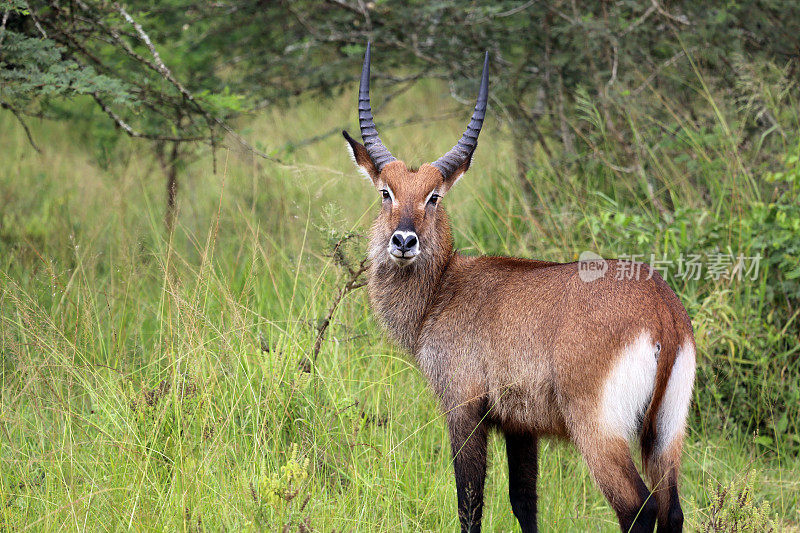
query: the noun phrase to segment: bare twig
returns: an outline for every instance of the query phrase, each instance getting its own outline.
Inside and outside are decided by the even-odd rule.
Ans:
[[[224,130],[234,138],[234,140],[251,153],[267,160],[286,166],[288,164],[280,159],[270,155],[254,147],[224,121],[216,117],[211,118]]]
[[[110,35],[114,43],[118,44],[127,55],[137,62],[162,75],[163,73],[161,66],[148,60],[133,50],[131,46],[122,36],[118,30],[99,19],[91,18],[89,15],[93,12],[91,7],[81,0],[76,0],[77,5],[87,13],[87,17],[76,17],[77,19],[87,23],[96,25]],[[89,55],[87,50],[79,45],[74,39],[70,39],[73,45],[80,47],[85,55]],[[110,44],[114,44],[104,39],[99,39]],[[101,64],[98,60],[95,63]],[[71,37],[67,33],[66,37]]]
[[[624,30],[620,33],[619,38],[622,38],[642,24],[653,13],[657,10],[657,6],[651,5],[641,16],[632,23]]]
[[[208,141],[208,137],[181,137],[157,135],[149,134],[141,132],[133,128],[111,109],[100,97],[98,92],[94,92],[92,96],[104,112],[127,134],[131,137],[159,141],[184,142],[191,142]]]
[[[328,3],[332,4],[345,9],[361,16],[365,16],[365,10],[362,10],[361,6],[357,7],[351,4],[344,0],[327,0]],[[361,4],[361,2],[358,3]]]
[[[350,274],[346,282],[338,291],[325,317],[317,327],[317,334],[312,354],[312,359],[315,363],[320,350],[325,334],[340,303],[347,294],[357,289],[366,285],[366,281],[362,276],[369,267],[369,258],[365,256],[361,261],[358,268],[348,269]]]
[[[520,12],[524,11],[536,3],[539,0],[530,0],[523,4],[502,12],[491,14],[476,20],[467,22],[470,25],[475,25],[483,23],[496,18],[503,18],[507,17],[512,16]]]
[[[514,15],[518,13],[527,9],[537,2],[539,0],[530,0],[524,4],[508,10],[503,12],[497,13],[490,18],[503,18]]]
[[[156,70],[179,91],[182,96],[193,105],[197,112],[201,114],[212,131],[214,124],[219,126],[248,151],[260,157],[284,165],[283,161],[255,148],[222,119],[212,115],[196,101],[194,95],[181,84],[162,60],[151,39],[139,23],[135,21],[132,17],[119,3],[115,2],[114,6],[127,22],[133,26],[137,34],[150,51],[154,61]],[[112,111],[105,106],[104,111],[115,119],[117,123],[127,131],[119,117],[115,117]],[[156,140],[170,140],[177,141],[178,139],[162,138]],[[209,136],[208,140],[214,136],[211,130]],[[136,54],[131,49],[129,53]]]
[[[41,25],[35,11],[31,8],[30,3],[26,1],[27,10],[37,29],[46,40],[48,35]]]
[[[393,128],[405,126],[423,122],[427,123],[450,119],[462,115],[464,110],[458,109],[445,112],[437,117],[421,116],[412,117],[401,121],[389,121],[381,125],[381,131],[385,131]],[[283,149],[290,147],[297,148],[317,143],[340,133],[346,126],[337,126],[323,133],[294,142],[291,142],[284,145]]]
[[[147,34],[139,23],[135,21],[119,3],[115,2],[114,6],[127,22],[133,26],[140,38],[145,44],[150,51],[152,56],[159,71],[169,82],[173,84],[184,97],[189,101],[194,102],[194,96],[175,78],[170,70],[164,63],[155,47]]]
[[[613,53],[611,73],[611,76],[605,85],[610,88],[615,82],[617,78],[618,65],[619,49],[617,42],[612,42]]]
[[[663,16],[671,20],[680,24],[687,25],[691,24],[687,17],[685,15],[681,15],[677,16],[672,14],[667,11],[659,4],[658,0],[652,0],[652,6]]]
[[[28,127],[26,123],[23,118],[22,114],[16,109],[5,102],[0,101],[0,108],[7,109],[13,114],[23,129],[31,146],[35,149],[36,152],[41,153],[40,148],[36,144]]]
[[[681,50],[669,59],[665,61],[660,65],[646,78],[644,82],[631,92],[632,96],[636,96],[642,92],[661,72],[663,70],[676,63],[684,56],[697,50],[699,47],[695,46],[688,49]]]
[[[5,32],[6,26],[10,13],[8,10],[3,13],[2,23],[0,23],[0,46],[1,46],[5,36]]]
[[[457,93],[454,81],[450,80],[448,84],[451,98],[460,104],[465,105],[470,105],[471,101],[467,99],[462,97]]]
[[[372,23],[367,6],[363,0],[358,0],[358,2],[360,9],[363,14],[365,21],[366,26],[368,31],[372,31]]]

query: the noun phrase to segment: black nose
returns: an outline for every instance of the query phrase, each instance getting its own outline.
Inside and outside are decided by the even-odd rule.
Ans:
[[[418,243],[416,234],[412,233],[405,233],[397,232],[392,235],[391,242],[395,248],[404,253],[413,249]]]

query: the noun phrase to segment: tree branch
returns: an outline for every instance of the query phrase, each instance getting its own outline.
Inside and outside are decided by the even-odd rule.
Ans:
[[[695,51],[700,48],[696,46],[688,49],[681,50],[670,58],[662,63],[635,89],[630,93],[634,96],[638,96],[664,69],[678,62],[683,56]]]
[[[100,97],[98,91],[91,94],[100,107],[116,124],[120,128],[131,137],[159,141],[184,142],[189,142],[208,141],[208,137],[182,137],[155,135],[144,133],[134,129],[110,108]]]
[[[1,47],[5,36],[5,32],[6,26],[10,13],[10,11],[4,11],[3,15],[2,22],[0,25],[0,45]]]
[[[191,102],[194,102],[194,96],[175,78],[170,70],[164,63],[151,40],[140,24],[135,21],[119,3],[114,2],[114,6],[127,22],[133,26],[140,38],[145,44],[150,51],[158,70],[169,82],[173,84],[184,97]]]
[[[37,153],[41,153],[41,151],[34,141],[31,133],[20,112],[16,109],[5,102],[0,100],[0,108],[7,109],[12,112],[15,117],[22,127],[25,133],[30,144],[35,150]]]

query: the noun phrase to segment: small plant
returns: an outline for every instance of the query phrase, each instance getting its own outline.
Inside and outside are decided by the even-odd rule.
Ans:
[[[271,475],[263,474],[259,481],[259,490],[262,502],[275,507],[283,502],[290,502],[299,494],[302,484],[308,476],[309,458],[298,459],[298,448],[296,444],[292,444],[289,458],[285,465],[280,468],[280,474],[274,471]]]
[[[708,509],[708,517],[701,529],[706,533],[713,533],[722,532],[729,533],[762,532],[766,533],[775,531],[775,520],[769,502],[764,501],[759,504],[753,499],[753,471],[749,471],[743,478],[724,485],[720,483],[709,480],[707,487],[707,494],[711,499],[711,503]]]
[[[269,473],[266,465],[262,463],[262,473],[257,484],[250,483],[251,496],[256,504],[256,521],[265,526],[270,522],[269,517],[275,513],[283,513],[285,522],[282,527],[282,531],[290,531],[294,522],[293,517],[302,513],[305,509],[310,499],[310,495],[306,495],[301,504],[295,509],[293,504],[303,491],[305,482],[308,477],[310,461],[308,457],[304,458],[300,457],[297,444],[293,443],[290,449],[289,456],[285,464],[276,472]],[[297,530],[302,532],[313,530],[309,524],[310,517],[298,519]]]

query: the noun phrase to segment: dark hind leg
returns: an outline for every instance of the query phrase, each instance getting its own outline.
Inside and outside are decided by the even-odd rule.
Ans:
[[[486,423],[482,421],[482,414],[479,410],[468,405],[455,408],[448,413],[447,420],[454,463],[454,469],[458,501],[458,511],[462,532],[479,533],[481,529],[484,485],[486,472],[486,456],[487,430]]]
[[[596,430],[583,433],[577,444],[586,461],[592,476],[616,513],[622,532],[650,533],[654,530],[658,508],[655,498],[650,493],[638,473],[632,459],[627,441],[620,437],[599,437]]]
[[[509,478],[509,495],[513,513],[519,522],[522,533],[537,533],[537,492],[536,487],[538,471],[538,445],[536,435],[528,433],[520,434],[506,433],[506,448],[508,460]]]
[[[645,466],[654,496],[658,504],[658,533],[678,533],[682,531],[684,518],[679,500],[678,483],[683,436],[679,435],[666,450],[648,460]]]

